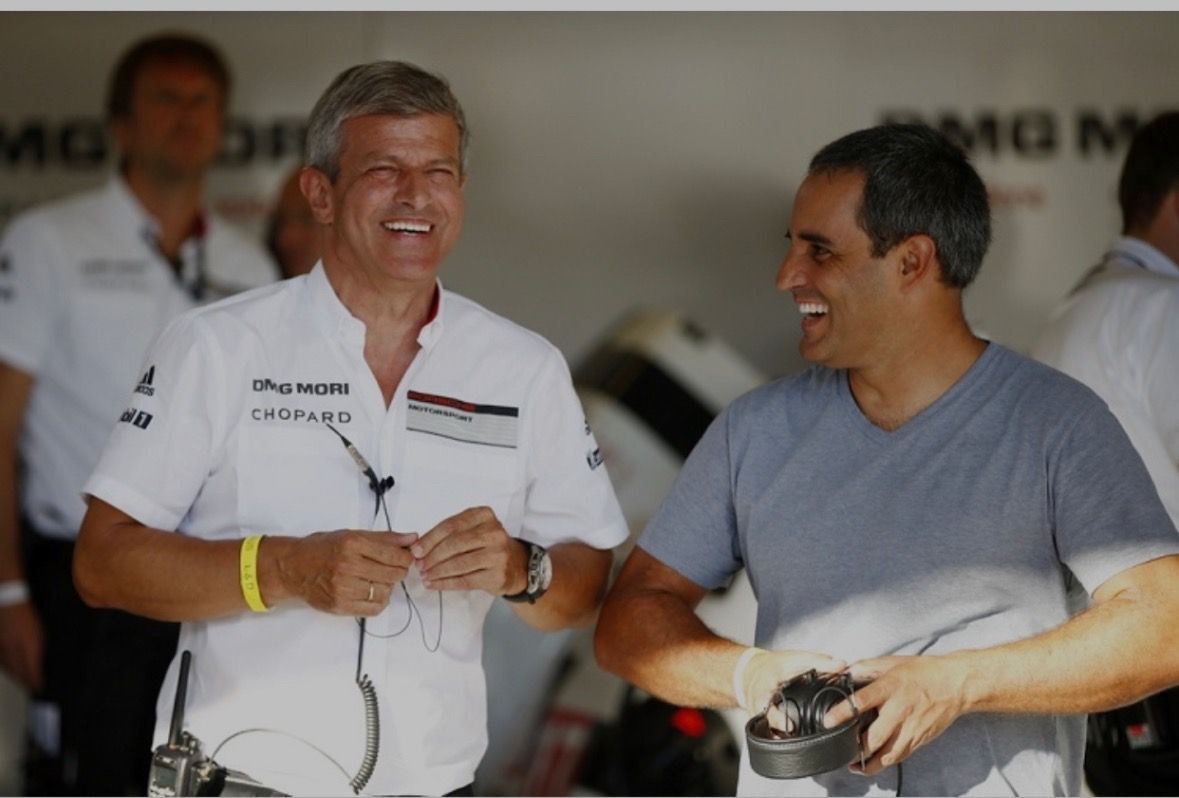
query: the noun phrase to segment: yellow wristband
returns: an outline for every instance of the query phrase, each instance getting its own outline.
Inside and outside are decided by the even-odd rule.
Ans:
[[[240,584],[243,595],[248,606],[254,612],[266,612],[270,609],[264,604],[260,591],[257,570],[257,553],[263,535],[254,535],[246,538],[242,541],[240,552]]]

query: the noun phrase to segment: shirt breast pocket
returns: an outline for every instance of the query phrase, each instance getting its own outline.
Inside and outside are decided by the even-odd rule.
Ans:
[[[517,506],[522,500],[522,470],[517,448],[494,446],[454,440],[427,433],[408,431],[406,435],[406,450],[402,468],[404,475],[399,479],[395,527],[400,531],[426,532],[441,521],[470,507],[489,506],[512,535],[511,519],[519,514]]]
[[[278,532],[294,535],[351,528],[368,528],[368,524],[359,523],[360,491],[368,492],[367,483],[335,436],[327,429],[280,426],[244,425],[240,431],[237,474],[239,519],[243,530],[249,532]]]

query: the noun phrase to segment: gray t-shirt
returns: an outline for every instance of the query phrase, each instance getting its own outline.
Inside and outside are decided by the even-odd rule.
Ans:
[[[1138,455],[1101,400],[1080,382],[992,343],[966,374],[932,405],[899,429],[888,433],[870,423],[855,404],[845,372],[816,367],[745,394],[718,416],[685,464],[675,485],[639,541],[645,551],[707,589],[722,585],[745,566],[758,601],[756,643],[763,648],[813,650],[851,661],[889,654],[939,654],[1022,639],[1059,625],[1068,618],[1070,573],[1090,593],[1110,577],[1131,566],[1179,551],[1179,538]],[[1084,717],[984,714],[966,715],[903,764],[904,794],[1079,794]],[[743,761],[739,794],[891,794],[897,784],[895,767],[869,779],[840,770],[812,779],[777,781],[760,778]]]

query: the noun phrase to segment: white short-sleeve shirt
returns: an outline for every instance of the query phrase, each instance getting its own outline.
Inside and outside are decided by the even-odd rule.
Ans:
[[[204,233],[190,237],[181,250],[182,275],[180,279],[154,246],[156,224],[117,175],[100,188],[33,209],[12,220],[0,242],[0,360],[35,377],[19,442],[25,469],[22,481],[22,507],[35,527],[47,536],[75,538],[85,509],[79,493],[124,405],[129,391],[142,380],[150,390],[150,376],[139,370],[145,350],[167,322],[196,304],[186,284],[195,282],[203,262],[208,298],[219,298],[236,289],[253,287],[273,281],[278,273],[260,248],[213,215],[205,215]]]
[[[1065,300],[1041,335],[1032,353],[1039,359],[1085,383],[1107,402],[1145,463],[1171,519],[1179,527],[1179,266],[1156,248],[1137,238],[1123,237],[1114,242],[1099,269],[1090,274],[1079,289]]]
[[[205,539],[235,539],[251,534],[300,536],[324,530],[387,528],[366,478],[329,424],[350,440],[381,477],[394,477],[385,499],[394,531],[422,533],[466,507],[490,505],[509,533],[545,545],[578,540],[601,549],[621,544],[628,532],[561,355],[548,341],[440,287],[436,314],[419,335],[420,348],[388,408],[364,357],[365,326],[341,305],[320,264],[308,275],[232,298],[179,318],[160,338],[142,368],[154,374],[152,394],[135,394],[85,490],[149,525]],[[285,792],[341,793],[360,765],[365,739],[363,703],[355,683],[359,630],[355,619],[326,614],[299,604],[182,626],[179,648],[194,651],[186,726],[212,751],[222,744],[217,760]],[[387,794],[441,794],[470,783],[486,745],[485,687],[481,664],[482,622],[494,598],[481,591],[426,592],[413,569],[405,581],[412,604],[398,590],[384,614],[369,620],[362,664],[379,696],[381,743],[377,767],[366,791]],[[161,689],[155,742],[165,738],[179,669],[175,660]]]

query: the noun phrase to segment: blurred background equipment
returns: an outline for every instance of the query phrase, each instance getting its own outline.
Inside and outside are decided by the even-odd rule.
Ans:
[[[577,791],[614,795],[721,796],[736,794],[740,752],[731,730],[721,714],[712,710],[678,707],[643,694],[635,688],[627,688],[617,718],[612,722],[597,725],[583,756]]]
[[[1156,796],[1175,795],[1179,790],[1179,688],[1171,688],[1133,705],[1089,716],[1085,764],[1085,777],[1093,795],[1127,795]]]
[[[745,719],[742,710],[719,712],[674,707],[632,688],[595,666],[591,629],[544,635],[525,626],[499,601],[488,616],[484,645],[484,663],[489,685],[489,747],[475,782],[480,794],[723,795],[735,792],[739,751]],[[616,555],[615,568],[619,568],[644,525],[669,490],[684,459],[722,407],[766,380],[733,349],[676,312],[643,310],[611,329],[574,372],[575,383],[632,534]],[[699,608],[701,618],[720,633],[746,643],[753,639],[756,604],[744,573],[725,590],[708,595]]]

